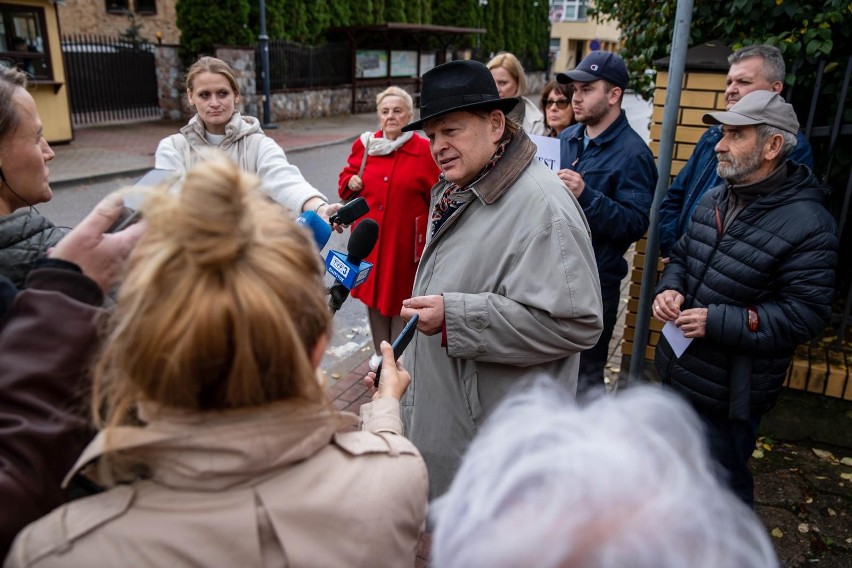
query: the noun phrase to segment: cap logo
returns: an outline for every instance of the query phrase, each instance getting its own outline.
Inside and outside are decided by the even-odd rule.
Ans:
[[[591,70],[594,71],[598,71],[599,67],[597,64],[592,64],[590,67]]]

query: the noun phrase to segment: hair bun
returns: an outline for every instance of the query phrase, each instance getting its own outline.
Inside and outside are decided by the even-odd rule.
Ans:
[[[179,201],[179,209],[173,217],[175,238],[185,250],[191,261],[202,267],[215,268],[235,261],[249,243],[253,229],[251,222],[246,214],[250,195],[259,189],[260,180],[252,174],[245,173],[228,157],[222,154],[208,157],[206,161],[190,169],[182,186]]]

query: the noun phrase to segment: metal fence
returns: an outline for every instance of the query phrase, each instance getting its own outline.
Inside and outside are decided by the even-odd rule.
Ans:
[[[270,90],[298,89],[337,86],[350,83],[352,76],[352,64],[349,43],[333,43],[316,46],[308,46],[280,40],[271,40],[269,44]],[[258,72],[258,86],[262,85],[260,55],[259,50],[256,54],[256,68]]]
[[[828,205],[838,222],[838,234],[840,241],[840,252],[836,283],[836,309],[832,317],[831,331],[837,334],[832,346],[838,350],[843,349],[843,341],[852,342],[852,256],[843,253],[852,247],[852,228],[850,218],[852,211],[852,152],[849,147],[852,140],[852,87],[852,55],[848,55],[845,61],[831,65],[823,61],[808,69],[798,68],[797,72],[803,75],[809,70],[807,85],[814,85],[811,89],[788,90],[785,97],[797,107],[797,112],[805,132],[814,150],[815,172],[833,189]]]
[[[121,39],[96,35],[69,35],[62,38],[61,44],[72,113],[72,120],[75,125],[119,121],[160,118],[161,114],[159,106],[154,47],[146,42],[131,42]]]

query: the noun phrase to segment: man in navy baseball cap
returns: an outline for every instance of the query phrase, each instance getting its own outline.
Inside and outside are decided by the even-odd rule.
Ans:
[[[587,83],[603,79],[624,90],[627,88],[628,78],[628,72],[624,61],[616,54],[606,51],[594,51],[588,54],[575,69],[562,73],[557,74],[557,81],[561,83],[582,82]]]
[[[572,107],[577,123],[563,130],[559,135],[561,168],[556,174],[579,202],[590,226],[602,293],[604,330],[597,344],[581,354],[578,395],[604,389],[604,372],[609,351],[609,343],[616,323],[620,297],[620,283],[629,270],[623,257],[629,246],[643,236],[649,225],[649,212],[658,176],[653,156],[646,142],[631,128],[621,107],[628,76],[626,65],[618,55],[604,51],[593,51],[586,56],[575,69],[556,75],[559,82],[573,84]]]

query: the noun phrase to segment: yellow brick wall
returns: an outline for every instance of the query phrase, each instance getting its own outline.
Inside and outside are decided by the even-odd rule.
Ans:
[[[718,109],[724,109],[724,93],[726,78],[726,72],[686,71],[683,81],[680,106],[677,115],[677,122],[671,168],[671,179],[675,177],[685,165],[692,153],[695,145],[706,128],[701,119],[706,112]],[[627,356],[632,355],[638,305],[638,301],[645,256],[645,238],[637,242],[632,268],[622,353]],[[659,149],[668,80],[668,72],[662,71],[657,74],[656,82],[658,86],[654,94],[653,103],[650,147],[655,157],[659,157]],[[661,325],[655,320],[651,318],[649,340],[645,348],[645,359],[652,360]],[[658,271],[663,270],[661,262],[658,266]]]

